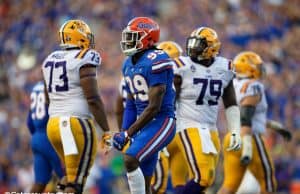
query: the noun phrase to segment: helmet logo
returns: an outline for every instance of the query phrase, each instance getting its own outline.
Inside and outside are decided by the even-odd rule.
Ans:
[[[148,23],[140,22],[142,23],[138,23],[137,27],[138,25],[138,28],[145,29],[151,29],[157,27],[155,25]]]
[[[195,66],[193,65],[191,65],[190,69],[192,70],[190,71],[194,73],[196,70]]]

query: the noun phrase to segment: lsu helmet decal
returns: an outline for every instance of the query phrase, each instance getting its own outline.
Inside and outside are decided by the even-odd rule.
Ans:
[[[90,28],[84,21],[80,20],[67,20],[61,27],[59,31],[60,38],[61,44],[59,45],[63,48],[67,48],[78,47],[85,49],[86,48],[94,48],[95,46],[94,40],[94,36],[90,29]]]

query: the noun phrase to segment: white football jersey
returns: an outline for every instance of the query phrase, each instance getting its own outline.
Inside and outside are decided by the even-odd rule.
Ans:
[[[88,64],[98,66],[101,64],[101,60],[100,56],[98,52],[92,49],[85,49],[81,50],[77,49],[70,50],[61,50],[55,51],[48,56],[43,63],[42,67],[44,79],[45,80],[50,101],[49,109],[49,113],[50,117],[57,116],[71,116],[87,118],[91,118],[92,116],[82,89],[80,85],[80,78],[79,71],[82,66]]]
[[[200,65],[194,62],[188,56],[182,56],[175,62],[183,64],[183,67],[174,70],[174,73],[182,77],[181,93],[177,102],[176,117],[177,115],[177,130],[180,131],[187,128],[197,127],[200,124],[208,127],[212,130],[216,130],[216,126],[219,101],[223,94],[224,90],[235,75],[231,68],[231,63],[228,59],[221,57],[216,57],[215,60],[211,66],[207,67]]]
[[[265,132],[267,117],[266,119],[267,111],[267,107],[268,107],[266,99],[265,92],[263,84],[258,81],[259,80],[245,79],[239,79],[235,78],[233,83],[234,83],[235,92],[236,94],[237,102],[240,103],[242,99],[248,96],[258,95],[257,94],[261,95],[261,101],[257,104],[255,109],[255,113],[252,119],[252,132],[255,133],[263,133]]]

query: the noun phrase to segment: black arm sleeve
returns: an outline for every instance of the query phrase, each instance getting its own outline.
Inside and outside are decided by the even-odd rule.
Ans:
[[[240,107],[241,121],[241,126],[247,126],[251,127],[252,125],[252,117],[254,116],[255,110],[255,106],[247,105],[246,106],[242,106]]]

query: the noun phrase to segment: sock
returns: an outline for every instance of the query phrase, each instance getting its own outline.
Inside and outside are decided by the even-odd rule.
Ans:
[[[185,193],[191,194],[195,194],[204,193],[205,187],[200,186],[200,185],[192,180],[188,181],[190,182],[187,182],[183,189],[183,192],[181,193],[187,194]]]
[[[185,194],[183,192],[184,186],[182,185],[178,185],[180,186],[176,186],[174,189],[174,193],[177,194]]]
[[[137,168],[136,170],[127,173],[128,182],[131,194],[144,194],[146,193],[145,188],[145,183],[144,176],[140,168]]]

